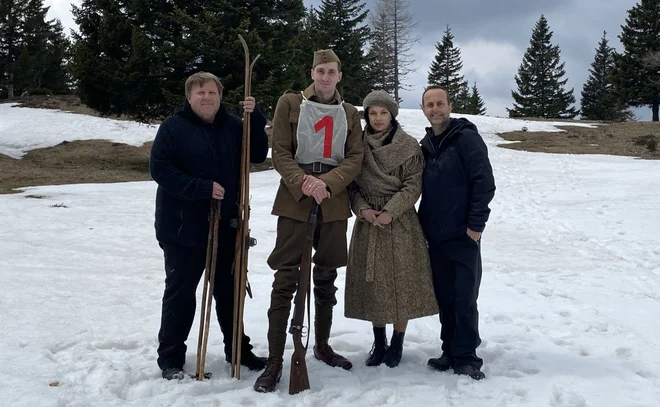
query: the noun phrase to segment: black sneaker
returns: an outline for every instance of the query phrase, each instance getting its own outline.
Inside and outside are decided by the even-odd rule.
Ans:
[[[485,378],[485,374],[476,367],[472,365],[460,365],[454,367],[454,373],[460,375],[466,375],[470,376],[473,380],[481,380]]]
[[[445,352],[444,352],[440,358],[432,358],[428,360],[427,365],[432,368],[436,370],[444,372],[452,368],[454,364],[453,357]]]
[[[167,368],[163,370],[162,371],[162,378],[166,379],[167,380],[180,380],[184,379],[185,375],[185,374],[182,368],[172,367],[174,368]]]

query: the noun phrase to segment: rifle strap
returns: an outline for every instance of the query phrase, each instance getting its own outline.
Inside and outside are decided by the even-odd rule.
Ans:
[[[308,349],[309,339],[311,330],[311,288],[313,277],[313,269],[314,268],[310,267],[310,275],[308,279],[307,287],[303,288],[307,291],[306,295],[307,307],[308,325],[306,342],[305,347],[306,351]],[[319,207],[317,203],[314,201],[311,213],[313,214],[314,224],[314,230],[317,226],[317,222],[318,218],[317,216]],[[311,252],[312,248],[311,247],[309,255],[311,260],[312,253]]]
[[[307,331],[307,335],[305,347],[305,350],[309,349],[308,348],[310,334],[311,320],[311,308],[310,304],[311,288],[311,275],[312,273],[310,269],[310,279],[308,280],[308,284],[306,288],[307,292],[306,298],[307,302],[308,327]]]

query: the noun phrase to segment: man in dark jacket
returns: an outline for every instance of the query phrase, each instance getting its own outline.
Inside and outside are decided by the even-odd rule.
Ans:
[[[481,342],[478,329],[478,315],[477,302],[482,272],[480,247],[481,237],[490,213],[489,204],[494,196],[495,184],[486,146],[475,125],[466,119],[450,118],[452,105],[449,96],[442,87],[429,86],[422,96],[422,110],[431,124],[421,144],[426,159],[419,215],[428,243],[436,297],[440,309],[442,356],[428,360],[429,367],[442,371],[453,368],[455,374],[465,374],[477,380],[486,377],[480,370],[484,361],[475,354]]]
[[[223,86],[215,75],[203,71],[188,77],[185,86],[186,102],[177,112],[162,123],[155,138],[150,157],[150,174],[157,184],[155,220],[156,237],[164,253],[166,278],[162,306],[161,324],[159,333],[158,364],[165,379],[183,379],[187,339],[195,317],[196,291],[205,267],[211,199],[222,200],[220,218],[216,273],[213,294],[216,304],[216,313],[224,338],[226,361],[232,361],[234,283],[232,272],[235,248],[237,205],[239,194],[243,120],[229,114],[221,103]],[[251,126],[250,159],[252,163],[264,163],[268,150],[268,142],[265,132],[266,118],[256,106],[254,98],[249,97],[242,103],[245,113],[251,113]],[[267,359],[254,356],[248,337],[243,333],[241,363],[252,370],[263,370]]]

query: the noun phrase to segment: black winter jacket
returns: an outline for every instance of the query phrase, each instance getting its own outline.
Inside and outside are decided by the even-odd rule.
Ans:
[[[162,243],[207,248],[209,213],[213,181],[219,184],[226,190],[221,207],[221,222],[226,225],[237,216],[237,205],[239,193],[243,125],[241,119],[228,113],[222,104],[212,124],[203,122],[192,110],[188,101],[160,125],[150,153],[150,174],[157,184],[155,218],[156,239]],[[264,163],[268,152],[268,140],[265,132],[266,118],[258,108],[251,115],[250,162],[255,163]]]
[[[493,198],[496,187],[486,145],[474,124],[464,118],[451,118],[446,129],[441,135],[435,136],[431,128],[426,129],[427,133],[420,143],[426,160],[426,165],[423,175],[422,193],[419,211],[420,220],[428,241],[436,243],[455,238],[466,233],[467,228],[479,232],[483,232],[490,213],[489,203]]]

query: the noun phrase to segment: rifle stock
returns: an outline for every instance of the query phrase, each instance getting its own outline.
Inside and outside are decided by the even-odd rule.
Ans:
[[[294,311],[289,332],[293,335],[294,351],[291,360],[291,366],[289,388],[289,394],[292,395],[310,389],[310,385],[307,367],[305,359],[310,336],[307,336],[307,342],[304,347],[302,341],[304,324],[305,310],[305,301],[307,304],[307,312],[308,318],[310,313],[310,290],[311,268],[311,254],[318,213],[318,205],[314,200],[308,223],[308,230],[302,256],[298,281],[298,286],[294,302]],[[309,333],[309,325],[307,331]]]

